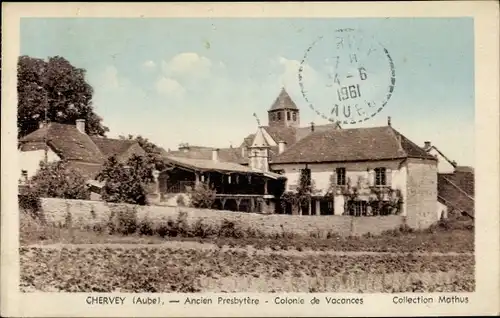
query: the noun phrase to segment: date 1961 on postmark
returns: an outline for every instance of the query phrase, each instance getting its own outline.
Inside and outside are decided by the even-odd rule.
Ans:
[[[339,122],[343,124],[356,124],[367,120],[373,117],[383,109],[393,94],[396,80],[394,63],[387,49],[372,37],[353,29],[339,29],[329,35],[320,37],[307,49],[299,69],[298,78],[302,95],[308,104],[319,116],[332,122]]]

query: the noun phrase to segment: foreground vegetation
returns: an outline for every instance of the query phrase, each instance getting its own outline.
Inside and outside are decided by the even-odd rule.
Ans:
[[[409,254],[405,257],[381,255],[345,256],[318,255],[314,257],[302,257],[284,256],[274,252],[266,255],[230,250],[171,249],[156,245],[134,248],[98,246],[86,248],[75,245],[61,248],[26,247],[20,248],[21,266],[21,285],[23,290],[82,292],[187,292],[214,291],[224,292],[239,291],[272,292],[280,291],[301,292],[343,291],[348,292],[395,292],[444,291],[449,292],[474,291],[474,256],[417,256]]]
[[[465,292],[474,291],[473,227],[467,222],[443,222],[426,231],[416,232],[403,228],[375,237],[344,238],[336,236],[321,239],[312,234],[306,237],[292,236],[260,237],[252,230],[245,230],[227,222],[210,232],[200,230],[201,225],[188,227],[179,219],[155,230],[138,226],[134,231],[124,231],[131,225],[122,224],[124,228],[115,227],[87,230],[71,228],[58,228],[45,225],[26,214],[21,213],[20,239],[21,291],[107,292],[335,292]],[[392,252],[400,254],[385,254],[380,252]],[[445,254],[431,254],[427,252],[440,252]],[[452,255],[447,252],[461,253]]]
[[[149,244],[160,243],[167,241],[195,241],[214,244],[218,246],[243,247],[252,246],[257,249],[285,250],[350,251],[395,252],[452,252],[461,253],[474,251],[474,228],[470,220],[458,220],[441,222],[426,231],[414,231],[404,227],[375,236],[367,235],[360,237],[342,237],[332,233],[323,238],[317,233],[313,231],[309,236],[301,236],[285,232],[267,236],[253,228],[244,228],[232,222],[223,222],[219,227],[209,226],[200,221],[190,226],[183,218],[181,214],[177,220],[170,220],[156,227],[146,223],[133,224],[127,220],[118,220],[106,228],[96,227],[87,230],[68,227],[55,227],[43,225],[37,220],[26,214],[21,213],[20,223],[21,227],[20,236],[21,245],[36,244],[66,243],[79,244],[108,243],[145,243]]]

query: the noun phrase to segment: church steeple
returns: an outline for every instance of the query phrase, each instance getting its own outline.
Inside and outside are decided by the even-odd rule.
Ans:
[[[268,120],[269,126],[294,127],[300,127],[300,122],[299,109],[286,91],[283,86],[278,96],[268,111]]]

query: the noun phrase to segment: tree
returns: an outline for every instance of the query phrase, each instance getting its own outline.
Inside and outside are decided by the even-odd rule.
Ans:
[[[147,205],[147,199],[148,187],[154,180],[151,167],[146,158],[140,156],[134,155],[125,164],[118,162],[114,156],[110,157],[97,177],[98,181],[105,182],[101,192],[102,199],[108,202],[138,204],[143,205]]]
[[[30,185],[29,192],[39,197],[49,197],[69,199],[89,199],[90,193],[86,184],[86,180],[77,170],[69,168],[66,161],[58,161],[46,164],[42,161],[40,164],[40,168],[30,181]]]
[[[289,192],[284,192],[281,198],[283,205],[283,209],[285,209],[285,204],[289,202],[292,206],[292,208],[300,209],[306,205],[309,205],[311,201],[313,193],[315,192],[315,185],[313,181],[309,170],[303,169],[300,174],[299,183],[296,189],[295,193]]]
[[[130,140],[134,140],[138,142],[138,143],[144,150],[147,154],[147,159],[148,163],[152,165],[156,170],[163,171],[166,167],[162,155],[163,150],[158,146],[146,138],[139,135],[135,136],[130,134],[127,136],[119,136],[120,139]]]
[[[109,129],[101,124],[102,119],[93,110],[92,102],[93,88],[85,81],[85,69],[77,68],[64,58],[59,56],[51,57],[46,61],[42,59],[25,56],[20,56],[18,62],[18,82],[17,86],[18,96],[18,139],[38,129],[40,123],[45,120],[45,110],[47,114],[47,119],[52,122],[74,124],[77,119],[86,119],[86,132],[90,135],[99,135],[104,136]]]

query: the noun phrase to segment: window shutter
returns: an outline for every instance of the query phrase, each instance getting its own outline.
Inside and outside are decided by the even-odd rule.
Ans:
[[[386,169],[386,184],[387,186],[391,186],[392,184],[392,170],[390,169]]]
[[[368,173],[369,186],[372,187],[375,185],[375,180],[376,176],[375,175],[375,171],[374,169],[370,169]]]

